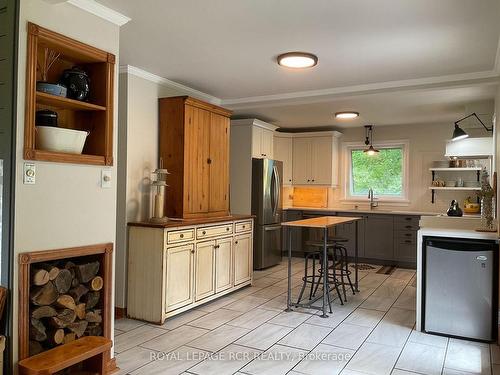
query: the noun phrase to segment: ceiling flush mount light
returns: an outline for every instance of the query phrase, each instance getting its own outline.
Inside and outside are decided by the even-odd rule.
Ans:
[[[452,141],[457,141],[463,139],[470,137],[469,136],[464,130],[460,128],[458,124],[463,121],[471,117],[475,117],[484,128],[486,131],[491,132],[493,131],[493,127],[489,128],[486,126],[476,113],[473,113],[459,120],[454,123],[455,125],[452,137]]]
[[[351,111],[343,111],[341,112],[336,112],[335,114],[335,118],[342,119],[353,119],[359,117],[359,112]]]
[[[371,125],[365,125],[365,145],[369,147],[362,152],[364,152],[371,156],[375,155],[380,151],[373,147],[373,126]]]
[[[281,54],[277,57],[277,61],[280,66],[297,69],[307,68],[314,67],[318,62],[318,57],[314,54],[303,52],[290,52]]]

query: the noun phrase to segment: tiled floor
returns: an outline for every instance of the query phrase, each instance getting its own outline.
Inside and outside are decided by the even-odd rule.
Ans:
[[[222,375],[226,374],[273,375],[288,374],[325,375],[340,374],[345,375],[382,374],[407,375],[415,374],[458,375],[481,374],[500,375],[500,351],[498,346],[444,338],[413,331],[415,320],[415,274],[413,270],[397,269],[391,275],[377,274],[377,269],[360,272],[360,293],[354,296],[348,294],[348,303],[342,306],[337,298],[334,302],[334,313],[324,320],[316,310],[297,309],[290,313],[283,312],[286,305],[286,264],[284,263],[270,269],[255,272],[254,285],[170,319],[162,326],[126,319],[116,321],[115,350],[120,373],[137,375],[174,374]],[[294,295],[298,295],[303,267],[302,259],[293,259],[293,279]]]

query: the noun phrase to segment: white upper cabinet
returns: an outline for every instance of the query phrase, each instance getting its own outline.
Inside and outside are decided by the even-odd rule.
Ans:
[[[262,157],[270,159],[273,159],[273,148],[274,130],[262,129],[261,136],[261,153]]]
[[[267,123],[257,119],[240,119],[231,121],[231,148],[236,141],[240,153],[241,152],[245,152],[246,145],[250,145],[251,153],[251,157],[256,158],[266,158],[273,159],[273,140],[275,131],[278,127]]]
[[[339,169],[339,138],[342,134],[336,131],[331,132],[297,133],[293,135],[292,160],[292,175],[293,185],[309,185],[332,186],[337,186],[339,179],[338,173]]]
[[[255,126],[255,124],[252,128],[252,158],[264,158],[273,159],[273,144],[274,130],[267,129],[260,126]]]
[[[283,162],[283,185],[288,186],[293,185],[292,173],[293,157],[292,148],[293,143],[291,135],[288,133],[282,133],[276,132],[274,135],[274,159],[278,160]]]

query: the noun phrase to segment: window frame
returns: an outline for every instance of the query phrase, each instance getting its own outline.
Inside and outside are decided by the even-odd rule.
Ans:
[[[378,202],[395,203],[410,203],[409,198],[409,140],[395,140],[393,141],[384,141],[375,143],[374,146],[376,149],[391,148],[401,148],[403,152],[402,196],[378,195],[375,191],[375,197]],[[363,150],[367,147],[364,143],[356,142],[344,142],[342,148],[343,148],[344,164],[343,183],[344,197],[343,201],[360,202],[365,202],[367,198],[357,195],[351,195],[352,167],[351,169],[352,162],[351,155],[353,150]]]

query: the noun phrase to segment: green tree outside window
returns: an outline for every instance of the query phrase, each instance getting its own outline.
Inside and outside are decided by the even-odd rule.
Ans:
[[[403,148],[381,148],[377,154],[372,156],[368,155],[361,150],[351,150],[351,196],[362,196],[368,194],[368,190],[372,188],[375,194],[381,196],[403,196]]]

